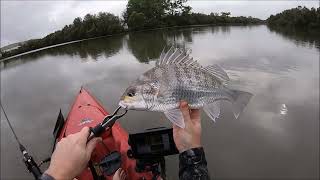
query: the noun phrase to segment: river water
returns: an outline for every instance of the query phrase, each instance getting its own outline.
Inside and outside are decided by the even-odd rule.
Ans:
[[[165,46],[176,44],[192,49],[192,56],[204,66],[217,63],[223,67],[230,76],[232,87],[253,93],[254,95],[249,104],[237,120],[233,116],[228,103],[222,104],[222,114],[215,124],[202,112],[202,142],[205,149],[208,166],[211,176],[218,179],[231,178],[266,178],[285,179],[292,178],[319,179],[319,53],[320,49],[319,36],[295,33],[291,34],[272,31],[262,24],[261,26],[199,27],[140,32],[81,42],[54,48],[23,56],[1,63],[1,98],[12,124],[21,140],[38,160],[46,158],[51,153],[52,132],[59,109],[66,115],[79,89],[82,85],[98,98],[107,110],[112,111],[117,107],[118,99],[130,82],[140,74],[154,66],[154,61]],[[3,116],[1,116],[1,179],[31,179],[30,175],[26,172],[14,139]],[[119,123],[131,133],[139,132],[145,129],[160,126],[172,126],[161,113],[131,111]],[[167,157],[167,174],[169,179],[177,179],[178,171],[178,157]]]

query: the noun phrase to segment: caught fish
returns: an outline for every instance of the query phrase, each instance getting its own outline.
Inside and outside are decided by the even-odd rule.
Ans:
[[[186,100],[192,110],[202,108],[210,118],[214,121],[220,116],[220,101],[225,100],[232,103],[232,109],[235,116],[237,118],[249,101],[252,95],[251,93],[229,89],[225,86],[229,80],[227,73],[220,67],[216,65],[214,65],[203,67],[189,55],[190,53],[182,49],[172,47],[166,52],[162,51],[160,57],[157,61],[155,67],[144,73],[126,89],[120,100],[119,105],[130,110],[156,111],[160,112],[164,112],[165,116],[173,123],[183,129],[185,126],[182,114],[179,108],[180,100]]]

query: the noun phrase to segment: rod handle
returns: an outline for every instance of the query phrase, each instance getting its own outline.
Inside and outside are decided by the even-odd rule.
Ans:
[[[88,142],[95,137],[98,137],[104,132],[105,128],[100,124],[96,125],[96,126],[92,128],[91,126],[90,131],[90,132],[87,142]]]

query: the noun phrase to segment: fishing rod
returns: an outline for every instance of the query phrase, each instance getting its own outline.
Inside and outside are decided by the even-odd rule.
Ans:
[[[40,179],[42,173],[39,167],[35,161],[34,160],[32,156],[30,155],[29,154],[26,149],[22,144],[20,140],[18,138],[12,126],[11,122],[10,122],[5,110],[3,106],[1,101],[0,100],[0,105],[3,112],[6,120],[12,133],[13,133],[14,137],[16,140],[18,144],[18,145],[23,157],[23,161],[25,164],[30,174],[31,173],[32,173],[35,179]]]

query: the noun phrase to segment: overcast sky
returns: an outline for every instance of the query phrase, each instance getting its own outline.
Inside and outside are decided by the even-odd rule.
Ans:
[[[28,1],[1,1],[1,47],[13,43],[23,41],[34,38],[40,38],[56,30],[61,29],[64,25],[72,23],[74,18],[83,16],[88,13],[97,13],[101,11],[110,12],[116,15],[121,15],[125,8],[128,1]],[[194,0],[187,3],[193,8],[193,12],[199,12],[204,13],[228,11],[234,16],[251,16],[266,19],[270,15],[280,12],[285,9],[296,7],[299,5],[310,7],[318,7],[320,2],[316,0],[312,1],[301,0],[295,1],[290,0],[284,1],[279,1],[275,0],[269,1],[217,1],[204,1]]]

